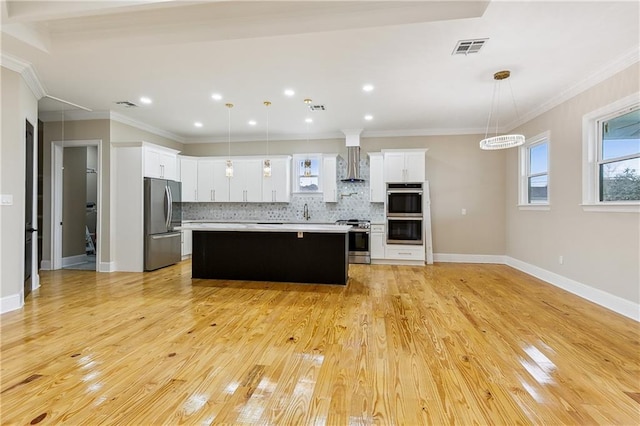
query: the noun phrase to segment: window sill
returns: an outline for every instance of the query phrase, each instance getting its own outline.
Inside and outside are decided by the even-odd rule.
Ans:
[[[609,203],[605,204],[581,204],[583,211],[588,212],[607,212],[630,213],[640,213],[640,203],[629,204],[625,203]]]
[[[525,211],[527,210],[536,211],[550,211],[552,207],[548,204],[520,204],[517,209]]]

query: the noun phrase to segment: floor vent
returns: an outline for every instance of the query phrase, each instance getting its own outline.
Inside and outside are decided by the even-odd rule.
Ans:
[[[451,55],[467,55],[471,54],[478,53],[483,46],[485,45],[489,38],[482,39],[460,40],[456,45]]]
[[[116,104],[125,106],[125,107],[129,108],[133,107],[137,107],[137,105],[129,101],[117,101]]]

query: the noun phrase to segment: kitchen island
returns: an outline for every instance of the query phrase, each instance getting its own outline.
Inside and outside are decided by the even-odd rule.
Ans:
[[[336,284],[346,285],[348,278],[348,232],[351,226],[316,224],[262,224],[232,223],[184,223],[182,229],[192,230],[192,278],[290,282]]]

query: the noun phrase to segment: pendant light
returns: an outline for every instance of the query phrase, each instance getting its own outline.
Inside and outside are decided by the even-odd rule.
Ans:
[[[510,71],[507,70],[495,72],[493,77],[495,81],[493,95],[485,134],[485,138],[480,141],[480,148],[484,150],[491,150],[504,149],[519,146],[525,143],[525,138],[523,135],[519,134],[498,135],[499,104],[500,102],[500,81],[510,78]],[[496,103],[495,128],[496,126],[495,136],[491,137],[488,137],[489,125],[490,127],[494,107],[494,103]],[[518,114],[517,109],[513,95],[513,91],[510,84],[509,84],[516,114]],[[498,100],[496,102],[496,91]]]
[[[263,173],[264,177],[271,177],[272,172],[271,169],[271,163],[269,158],[269,107],[272,103],[268,101],[264,101],[263,103],[265,106],[267,111],[266,128],[267,153],[267,157],[263,163]]]
[[[234,105],[230,103],[224,104],[228,109],[228,158],[226,162],[226,166],[225,173],[226,177],[230,178],[233,177],[233,163],[231,159],[230,152],[230,148],[231,120],[231,109]]]

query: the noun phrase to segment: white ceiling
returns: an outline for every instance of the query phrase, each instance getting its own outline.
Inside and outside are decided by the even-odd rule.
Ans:
[[[342,129],[363,128],[363,136],[484,133],[494,88],[493,73],[504,68],[512,71],[512,77],[501,84],[499,125],[502,130],[525,120],[638,60],[640,1],[585,1],[443,1],[296,1],[222,1],[200,2],[172,1],[2,1],[2,61],[9,59],[31,65],[46,94],[89,108],[95,118],[114,112],[116,116],[174,135],[183,142],[228,141],[228,101],[236,105],[231,111],[231,140],[261,140],[266,138],[267,100],[273,102],[269,110],[269,134],[271,139],[293,139],[339,137]],[[479,54],[465,56],[451,55],[458,39],[489,38]],[[58,102],[42,100],[39,107],[42,115],[61,109]],[[312,113],[302,100],[308,98],[326,107],[326,111]],[[125,108],[114,103],[126,100],[140,105],[136,108]],[[147,106],[138,102],[141,96],[149,96],[154,102]],[[283,95],[285,87],[297,92],[291,99]],[[215,102],[210,95],[216,91],[225,97]],[[376,88],[368,93],[361,89],[368,82]],[[364,121],[366,113],[374,116],[373,121]],[[196,120],[204,123],[202,128],[193,127]],[[256,120],[257,126],[248,126],[248,120]]]

